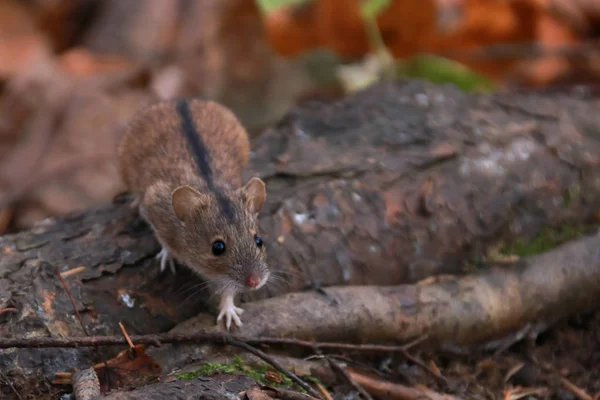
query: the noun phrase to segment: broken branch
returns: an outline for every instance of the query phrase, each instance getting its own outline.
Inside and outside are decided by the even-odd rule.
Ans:
[[[314,342],[284,338],[267,337],[261,338],[238,337],[222,332],[202,331],[190,334],[171,333],[140,335],[134,335],[128,336],[132,343],[153,345],[158,347],[162,344],[179,343],[194,343],[229,344],[229,340],[239,340],[251,345],[273,344],[284,345],[291,345],[311,349],[348,350],[366,352],[402,352],[424,340],[424,336],[403,346],[391,346],[367,344],[357,345],[328,342]],[[0,338],[0,349],[13,348],[70,348],[104,346],[129,344],[129,340],[123,336],[113,336],[62,337],[16,338]]]
[[[356,381],[344,368],[335,361],[330,358],[326,358],[331,368],[344,378],[362,397],[363,399],[368,400],[373,400],[369,393],[363,388],[361,384]]]
[[[317,398],[321,398],[320,397],[319,393],[296,375],[284,367],[277,361],[265,353],[260,350],[253,347],[247,343],[229,336],[227,344],[240,348],[246,351],[255,355],[271,365],[280,372],[304,389],[313,396]]]
[[[292,293],[274,298],[248,303],[245,308],[244,336],[248,337],[259,336],[308,338],[319,341],[338,340],[342,337],[347,342],[393,343],[411,340],[424,334],[428,335],[427,344],[431,346],[446,342],[462,345],[480,343],[502,337],[521,328],[532,321],[552,322],[573,313],[596,309],[600,288],[600,235],[596,234],[562,245],[549,252],[524,258],[510,266],[493,266],[472,275],[446,279],[423,285],[330,287],[325,289],[328,298],[313,292]],[[210,316],[201,315],[188,320],[174,328],[172,332],[191,332],[213,324]]]
[[[418,399],[437,400],[459,400],[456,397],[445,394],[440,394],[424,387],[410,387],[399,384],[376,379],[357,373],[358,372],[347,371],[349,375],[352,379],[363,387],[370,393],[378,397],[397,400],[414,400]]]
[[[82,318],[78,310],[77,306],[68,286],[62,276],[59,269],[57,267],[56,270],[56,274],[58,278],[63,286],[72,304],[79,323],[83,330],[87,337],[89,334],[85,326]]]

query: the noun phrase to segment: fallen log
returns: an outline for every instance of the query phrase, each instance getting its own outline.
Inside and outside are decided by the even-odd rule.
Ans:
[[[600,233],[567,244],[547,253],[526,258],[511,266],[496,266],[476,274],[459,278],[447,277],[427,283],[387,287],[363,286],[327,288],[324,295],[315,292],[295,293],[251,303],[247,306],[247,320],[237,342],[261,343],[260,337],[283,338],[288,337],[321,341],[334,339],[349,342],[372,342],[381,343],[404,342],[426,334],[427,339],[422,341],[432,346],[447,343],[463,345],[492,340],[519,329],[529,322],[553,322],[576,312],[596,311],[600,287]],[[144,343],[170,343],[148,352],[166,370],[185,367],[187,361],[202,353],[206,356],[207,343],[225,344],[235,341],[227,335],[220,337],[217,331],[211,336],[212,319],[202,316],[182,323],[169,334],[144,340]],[[41,345],[72,346],[68,338],[53,344],[39,339],[19,339],[20,347]],[[86,341],[73,339],[73,344],[103,344],[102,340]],[[195,339],[190,340],[200,325],[203,329]],[[142,342],[142,337],[131,337],[134,342]],[[8,347],[0,338],[0,348]],[[274,338],[266,343],[278,344]]]
[[[250,338],[271,337],[326,341],[335,340],[354,343],[403,343],[427,335],[422,344],[435,347],[444,344],[471,345],[497,339],[532,322],[545,322],[550,323],[578,312],[594,311],[598,308],[597,299],[600,294],[600,233],[559,247],[552,251],[523,259],[513,265],[494,266],[478,273],[458,278],[444,277],[429,283],[395,286],[364,286],[332,287],[325,289],[325,296],[314,292],[294,293],[251,303],[246,306],[245,323],[238,335],[239,339]],[[196,345],[181,344],[174,347],[170,345],[155,349],[149,353],[167,369],[181,365],[185,357],[203,350]],[[169,333],[176,334],[215,330],[211,319],[201,315],[178,325]]]
[[[383,307],[379,312],[390,311],[390,299],[401,299],[402,290],[375,286],[407,284],[432,275],[465,272],[465,262],[481,256],[501,240],[517,236],[528,238],[546,226],[585,222],[595,217],[600,196],[599,165],[600,161],[598,101],[583,94],[543,96],[517,94],[467,95],[451,87],[441,87],[415,82],[381,84],[336,103],[312,103],[291,111],[279,125],[261,135],[253,144],[253,155],[246,175],[258,175],[268,183],[267,202],[259,223],[269,250],[269,263],[283,280],[244,300],[256,300],[323,286],[330,297],[352,304],[352,289],[326,287],[346,285],[366,285]],[[159,249],[148,227],[141,223],[119,198],[114,205],[43,222],[29,231],[0,238],[0,309],[17,309],[0,315],[0,337],[80,336],[84,333],[74,317],[73,307],[54,271],[80,271],[65,279],[90,335],[118,335],[118,322],[125,321],[130,335],[163,332],[202,312],[207,323],[215,318],[204,304],[205,293],[193,289],[200,281],[182,267],[176,276],[159,274],[153,257]],[[90,367],[90,353],[81,349],[9,350],[0,351],[0,368],[4,371],[19,371],[11,378],[17,388],[36,388],[59,370]],[[321,311],[306,306],[328,304],[326,299],[307,293],[269,300],[259,305],[247,305],[246,326],[257,333],[292,332],[291,320],[265,321],[265,304],[275,307],[266,314],[277,315],[294,299],[301,299],[295,315],[308,318],[305,326],[314,326]],[[340,319],[319,323],[319,336],[357,340],[363,331],[335,332]],[[392,334],[384,330],[379,336],[364,337],[383,341]],[[497,271],[492,279],[511,279]],[[257,330],[259,319],[265,322],[263,331]],[[104,358],[119,350],[108,348]],[[342,308],[340,316],[347,315],[349,308]]]

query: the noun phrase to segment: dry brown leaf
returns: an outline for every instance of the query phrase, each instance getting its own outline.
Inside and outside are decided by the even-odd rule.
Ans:
[[[137,345],[132,349],[128,349],[119,353],[116,357],[106,362],[93,366],[100,380],[102,394],[112,389],[136,387],[140,386],[158,377],[161,371],[160,365],[144,352],[145,345]]]
[[[108,201],[119,191],[121,186],[115,161],[113,148],[120,134],[119,129],[126,123],[114,124],[119,117],[116,109],[111,108],[123,102],[106,99],[102,102],[97,102],[89,98],[85,99],[77,96],[83,109],[73,104],[71,107],[78,107],[81,113],[70,117],[67,121],[71,126],[63,126],[62,132],[53,141],[52,145],[43,157],[42,166],[35,170],[34,179],[39,183],[30,189],[16,214],[16,226],[21,227],[30,226],[42,216],[54,216]],[[85,138],[86,132],[86,113],[90,118],[87,123],[104,117],[106,125],[95,122],[97,128],[89,131],[92,135]],[[94,103],[98,108],[92,108]]]
[[[5,91],[0,108],[0,114],[6,117],[7,131],[14,135],[7,144],[12,142],[12,147],[7,146],[0,173],[5,178],[2,187],[2,202],[9,198],[18,204],[14,211],[14,222],[17,229],[25,228],[46,217],[59,215],[109,201],[121,188],[116,159],[116,147],[125,127],[138,108],[152,100],[152,96],[133,90],[110,91],[110,79],[101,85],[69,74],[56,63],[51,63],[39,64],[34,68],[16,76]],[[104,68],[92,67],[91,74]]]

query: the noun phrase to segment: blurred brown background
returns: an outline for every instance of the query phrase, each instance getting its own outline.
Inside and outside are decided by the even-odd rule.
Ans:
[[[118,176],[114,150],[125,125],[138,108],[162,98],[201,96],[217,100],[232,108],[254,137],[273,124],[297,103],[308,99],[338,97],[378,79],[388,65],[385,56],[393,56],[396,76],[408,75],[475,88],[482,78],[496,90],[513,87],[545,87],[551,85],[594,84],[600,75],[600,64],[597,43],[600,2],[592,0],[362,0],[124,0],[0,0],[0,234],[23,229],[42,219],[106,203],[122,190]],[[434,62],[407,64],[412,57],[427,53],[445,57],[467,67],[470,72]]]

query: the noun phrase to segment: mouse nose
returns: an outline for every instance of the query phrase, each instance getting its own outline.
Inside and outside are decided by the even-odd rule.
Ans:
[[[248,287],[255,288],[260,284],[260,280],[257,274],[249,274],[246,276],[245,283]]]

